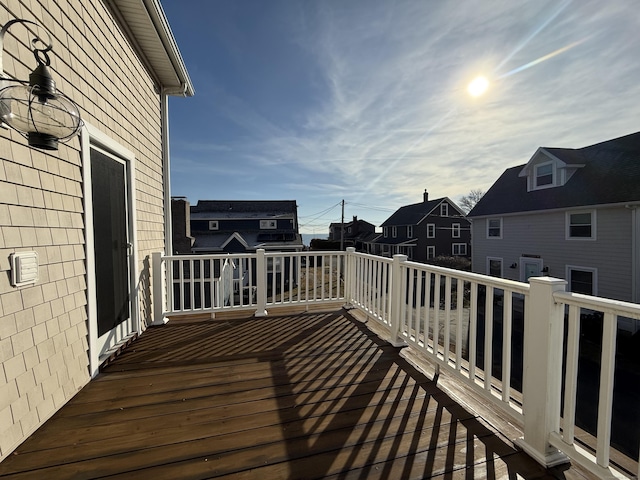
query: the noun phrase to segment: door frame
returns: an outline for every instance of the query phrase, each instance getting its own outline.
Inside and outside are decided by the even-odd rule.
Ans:
[[[87,299],[87,325],[89,366],[91,378],[98,374],[100,365],[100,356],[98,336],[96,283],[95,278],[95,256],[93,228],[93,220],[90,153],[91,147],[97,147],[119,158],[126,165],[126,184],[129,239],[132,246],[132,251],[129,257],[129,273],[131,313],[131,334],[140,332],[139,300],[137,276],[138,256],[138,247],[136,227],[136,215],[135,174],[136,158],[134,153],[127,149],[93,126],[85,123],[81,131],[81,154],[83,178],[83,189],[85,224],[85,240]]]
[[[539,273],[541,273],[544,265],[542,258],[528,257],[520,257],[519,261],[520,265],[520,282],[527,282],[528,280],[526,277],[526,264],[534,264],[538,266]]]

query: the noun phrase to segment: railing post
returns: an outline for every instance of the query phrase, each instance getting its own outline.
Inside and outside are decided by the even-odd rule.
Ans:
[[[152,252],[152,294],[153,316],[153,325],[160,325],[164,324],[169,320],[164,316],[165,296],[165,275],[163,261],[161,252]]]
[[[344,307],[348,309],[353,307],[352,300],[354,296],[355,278],[355,255],[356,249],[353,247],[347,247],[345,257],[346,257],[345,264],[344,288],[345,296],[345,303]]]
[[[405,300],[406,296],[404,276],[402,272],[402,263],[407,262],[408,256],[400,254],[394,254],[393,259],[391,278],[391,313],[390,324],[391,334],[390,343],[394,346],[398,347],[407,345],[400,336],[400,331],[402,304]]]
[[[515,442],[526,452],[546,468],[569,461],[565,455],[550,445],[550,433],[559,431],[562,371],[563,332],[564,328],[564,305],[554,302],[553,293],[566,290],[566,280],[547,277],[533,277],[529,279],[530,290],[525,309],[524,334],[523,410],[524,414],[524,436]]]
[[[267,316],[266,304],[267,302],[267,278],[265,249],[258,249],[256,252],[256,281],[257,309],[255,313],[255,317],[262,317]]]

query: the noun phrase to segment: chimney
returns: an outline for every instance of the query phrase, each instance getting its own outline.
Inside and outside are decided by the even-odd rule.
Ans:
[[[426,189],[425,188],[423,195],[423,200],[425,203],[428,202],[428,193]]]
[[[358,219],[357,216],[353,216],[353,221],[354,223],[357,222]]]

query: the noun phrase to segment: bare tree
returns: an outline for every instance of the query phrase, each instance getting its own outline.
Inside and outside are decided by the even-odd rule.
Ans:
[[[463,196],[460,200],[459,205],[463,211],[467,214],[472,210],[474,206],[478,203],[483,196],[485,192],[480,189],[472,189],[467,195]]]

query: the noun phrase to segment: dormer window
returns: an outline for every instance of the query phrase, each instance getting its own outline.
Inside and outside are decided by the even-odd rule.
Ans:
[[[260,220],[260,229],[277,229],[277,221],[275,220]]]
[[[549,163],[540,164],[535,166],[534,170],[535,174],[534,184],[534,188],[542,188],[554,185],[553,165],[550,161]]]

